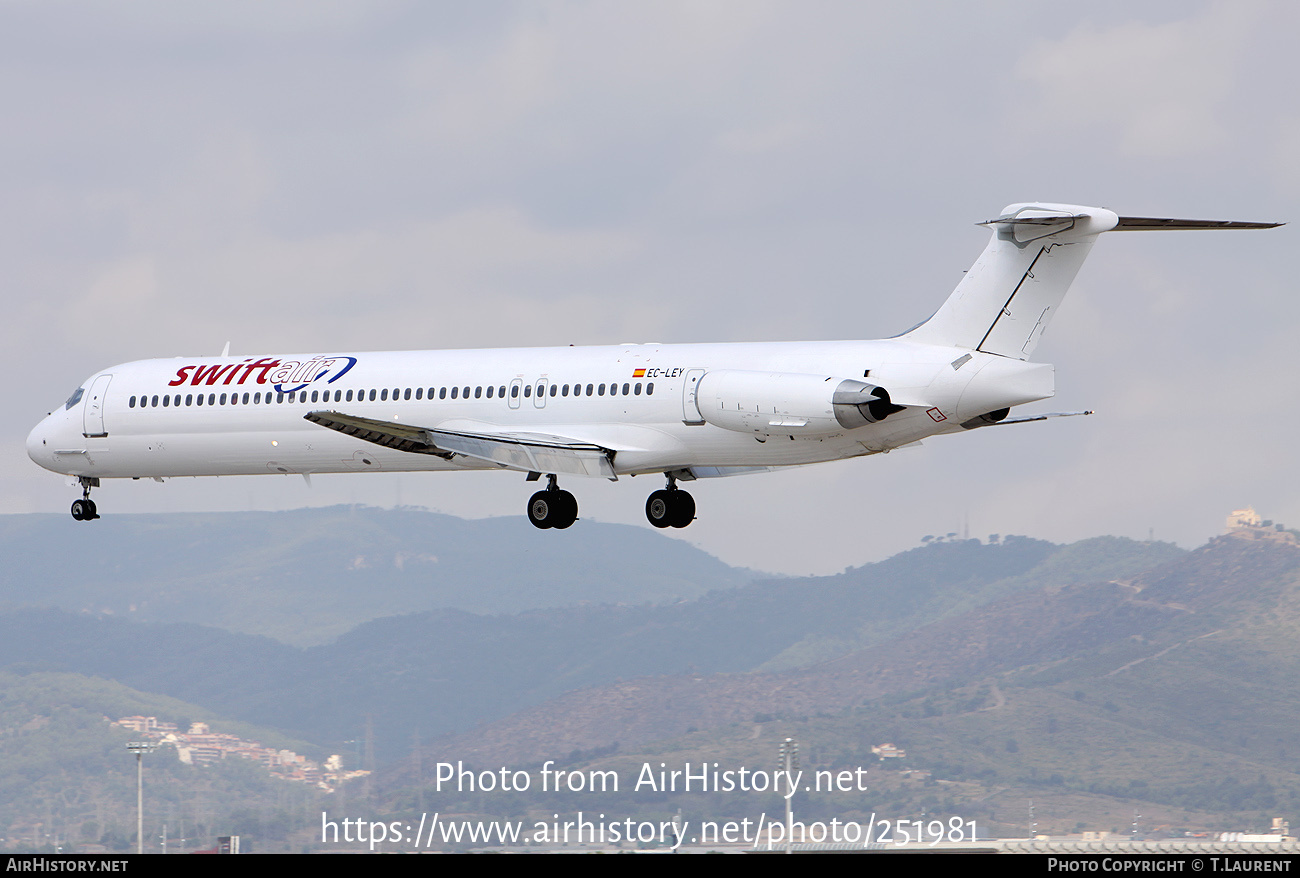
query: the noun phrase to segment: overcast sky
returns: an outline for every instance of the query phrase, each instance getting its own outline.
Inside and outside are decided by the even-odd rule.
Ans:
[[[29,429],[92,373],[115,363],[151,357],[268,353],[611,343],[876,338],[912,327],[941,303],[987,242],[978,223],[1018,200],[1104,205],[1122,214],[1300,222],[1300,83],[1293,57],[1300,7],[1291,2],[1043,3],[688,2],[596,3],[265,2],[81,4],[0,0],[0,251],[4,264],[0,354],[7,399],[0,452],[0,499],[6,512],[65,512],[77,492],[27,460],[22,443]],[[676,533],[731,563],[787,573],[824,573],[879,559],[943,532],[1018,533],[1063,542],[1106,533],[1198,544],[1220,530],[1227,511],[1251,503],[1265,517],[1297,525],[1295,348],[1300,326],[1295,225],[1269,232],[1155,232],[1103,236],[1034,357],[1056,364],[1058,396],[1033,411],[1096,409],[1097,415],[934,438],[918,449],[775,474],[695,483],[699,520]],[[417,505],[464,516],[522,516],[530,486],[516,473],[470,473],[297,477],[108,482],[94,495],[102,512],[271,509],[350,502]],[[570,480],[586,519],[641,525],[654,479]]]

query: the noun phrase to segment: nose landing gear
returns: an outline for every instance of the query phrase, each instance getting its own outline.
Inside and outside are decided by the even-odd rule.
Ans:
[[[559,489],[556,474],[548,474],[548,488],[535,494],[529,499],[528,512],[530,522],[539,529],[564,529],[570,527],[578,518],[578,505],[575,497],[570,492]]]
[[[646,516],[650,523],[657,528],[664,528],[668,527],[683,528],[689,525],[695,518],[696,507],[693,497],[687,492],[676,488],[676,477],[666,473],[667,483],[666,489],[653,492],[649,497],[646,504]]]
[[[99,478],[81,476],[79,481],[83,489],[83,498],[73,502],[71,506],[71,516],[78,521],[88,521],[98,519],[96,504],[90,498],[90,488],[99,486]]]

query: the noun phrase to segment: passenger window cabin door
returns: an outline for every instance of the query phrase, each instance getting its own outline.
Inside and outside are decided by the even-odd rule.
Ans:
[[[104,423],[104,400],[112,375],[101,375],[95,379],[87,395],[83,415],[83,433],[86,438],[107,436]]]

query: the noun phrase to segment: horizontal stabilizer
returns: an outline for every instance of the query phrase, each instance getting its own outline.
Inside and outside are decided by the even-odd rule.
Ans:
[[[1209,230],[1232,229],[1262,229],[1275,228],[1286,224],[1237,221],[1221,221],[1139,217],[1119,217],[1114,231],[1137,230]]]

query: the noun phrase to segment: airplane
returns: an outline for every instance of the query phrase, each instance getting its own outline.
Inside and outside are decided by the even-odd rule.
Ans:
[[[392,471],[512,470],[547,483],[528,500],[527,517],[538,528],[568,529],[578,518],[577,499],[558,485],[559,476],[618,477],[660,473],[667,481],[646,500],[646,517],[654,527],[686,527],[696,518],[696,503],[677,483],[885,453],[942,434],[1089,412],[1009,417],[1011,408],[1054,396],[1054,366],[1029,359],[1096,239],[1104,232],[1165,229],[1264,229],[1283,224],[1123,217],[1105,208],[1049,203],[1017,203],[981,225],[992,230],[986,249],[934,315],[901,335],[878,340],[703,344],[635,343],[610,346],[249,356],[194,357],[135,361],[98,371],[32,430],[25,445],[32,460],[48,470],[75,477],[83,491],[70,510],[79,522],[100,518],[90,494],[104,479],[261,474],[301,474]]]

